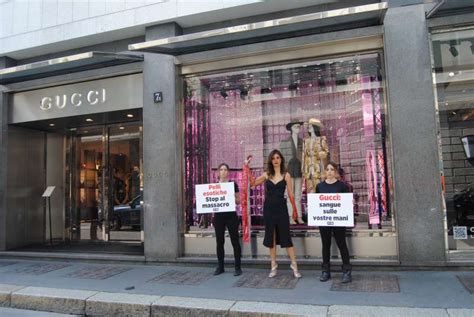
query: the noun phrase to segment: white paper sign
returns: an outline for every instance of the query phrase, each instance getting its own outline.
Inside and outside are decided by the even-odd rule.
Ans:
[[[351,193],[328,194],[310,193],[308,196],[308,225],[313,226],[329,226],[352,227],[354,226],[353,202],[353,194]]]
[[[195,186],[196,196],[196,209],[198,214],[223,212],[234,211],[236,210],[235,201],[235,190],[233,182],[229,182],[225,183],[201,184]]]
[[[48,186],[42,195],[42,197],[51,197],[52,194],[55,189],[55,186]]]

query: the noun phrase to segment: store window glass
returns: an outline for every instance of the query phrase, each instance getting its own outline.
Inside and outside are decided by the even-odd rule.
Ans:
[[[455,260],[466,256],[474,257],[474,124],[474,29],[464,29],[458,31],[440,32],[432,34],[432,47],[433,77],[436,96],[440,131],[439,131],[441,166],[446,212],[446,227],[449,253],[451,259]]]
[[[268,154],[274,149],[280,149],[289,165],[289,171],[294,180],[298,212],[298,219],[291,227],[294,233],[315,229],[307,227],[307,210],[306,195],[324,176],[324,164],[327,159],[340,163],[344,180],[354,192],[355,200],[354,210],[356,222],[354,230],[393,230],[393,217],[390,206],[390,185],[384,111],[385,105],[380,53],[360,55],[319,60],[304,61],[282,65],[269,65],[264,67],[204,75],[188,76],[184,78],[185,184],[185,213],[188,232],[203,230],[212,230],[212,215],[197,215],[195,208],[194,185],[217,182],[217,166],[224,161],[230,166],[230,179],[241,185],[243,160],[249,155],[254,155],[250,170],[257,177],[264,171]],[[264,187],[260,186],[250,190],[251,232],[263,230],[263,215]]]

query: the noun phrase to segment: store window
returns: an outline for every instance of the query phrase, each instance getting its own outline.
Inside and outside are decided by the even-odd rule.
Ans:
[[[384,86],[381,67],[381,53],[366,54],[319,60],[302,61],[283,65],[272,65],[251,69],[242,69],[220,73],[184,77],[185,185],[185,213],[188,232],[212,230],[211,215],[197,215],[195,208],[194,185],[217,182],[217,166],[224,161],[231,167],[230,179],[241,185],[243,160],[249,155],[254,156],[251,166],[253,175],[258,176],[266,169],[265,163],[268,155],[273,149],[280,149],[291,166],[290,170],[295,181],[299,213],[297,222],[291,226],[293,233],[305,232],[314,228],[307,227],[307,210],[306,195],[311,182],[316,183],[323,177],[323,159],[310,155],[310,150],[325,151],[330,160],[340,163],[344,180],[354,192],[355,202],[354,210],[356,222],[354,230],[394,230],[394,225],[391,207],[389,165],[386,144]],[[251,232],[263,231],[263,212],[264,190],[262,185],[251,190],[250,196]]]
[[[473,255],[474,247],[474,159],[474,92],[474,28],[464,29],[458,31],[438,32],[432,34],[432,45],[433,77],[437,103],[439,122],[441,169],[446,210],[446,224],[449,254],[451,259],[455,260],[461,257]]]

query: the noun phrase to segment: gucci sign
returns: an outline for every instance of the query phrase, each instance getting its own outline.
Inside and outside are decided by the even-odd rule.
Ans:
[[[96,90],[89,90],[88,92],[84,93],[75,92],[70,94],[60,94],[53,96],[46,96],[41,98],[40,107],[41,110],[46,111],[50,110],[53,108],[63,109],[68,106],[79,107],[83,105],[94,105],[106,103],[107,99],[106,88]]]

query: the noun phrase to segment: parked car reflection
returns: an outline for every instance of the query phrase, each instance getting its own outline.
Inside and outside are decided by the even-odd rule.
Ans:
[[[110,217],[110,230],[119,230],[123,227],[129,226],[136,230],[141,230],[141,219],[143,208],[143,194],[140,194],[127,204],[114,205],[113,209],[113,213]]]

